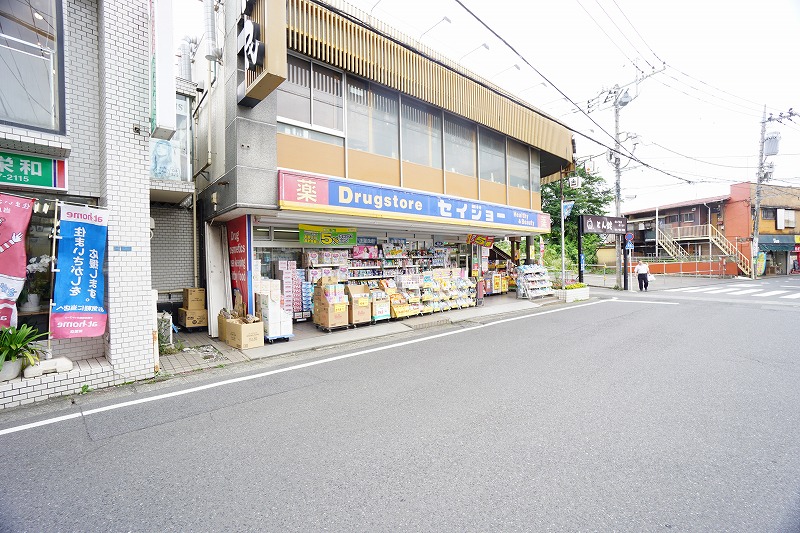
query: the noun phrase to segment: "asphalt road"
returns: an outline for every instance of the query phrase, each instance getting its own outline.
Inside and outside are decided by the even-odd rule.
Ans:
[[[368,350],[352,347],[247,368],[238,376],[199,375],[192,382],[77,398],[77,403],[0,412],[0,441],[5,467],[0,483],[0,531],[800,531],[800,371],[795,340],[800,307],[694,298],[669,301],[668,294],[638,294],[555,309],[510,321],[423,332],[397,346]],[[76,417],[27,429],[21,425],[60,417]]]

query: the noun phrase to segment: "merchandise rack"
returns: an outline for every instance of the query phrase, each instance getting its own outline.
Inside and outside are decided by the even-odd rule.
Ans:
[[[526,298],[530,300],[545,297],[553,294],[552,285],[550,281],[547,269],[538,265],[520,265],[517,269],[517,297],[521,299]]]

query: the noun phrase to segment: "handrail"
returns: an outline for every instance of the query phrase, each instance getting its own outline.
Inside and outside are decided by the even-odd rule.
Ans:
[[[657,245],[661,246],[669,255],[676,259],[690,256],[671,236],[659,228],[656,228],[656,239]]]
[[[674,239],[701,238],[708,238],[709,235],[708,230],[708,224],[702,225],[684,226],[667,228],[668,230],[668,235]]]
[[[746,276],[750,276],[751,274],[752,264],[750,259],[746,256],[715,227],[709,223],[709,237],[725,254],[734,258],[739,267]]]

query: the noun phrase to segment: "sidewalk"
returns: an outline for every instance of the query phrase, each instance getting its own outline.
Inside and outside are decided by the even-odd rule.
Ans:
[[[177,375],[209,368],[222,367],[232,364],[355,343],[389,337],[431,327],[453,324],[491,316],[526,313],[545,305],[554,305],[563,303],[551,296],[532,301],[516,298],[516,293],[512,292],[505,295],[485,297],[483,306],[437,313],[330,332],[317,330],[311,321],[294,323],[294,337],[286,341],[282,340],[256,348],[240,350],[209,336],[207,331],[192,332],[180,331],[174,337],[188,349],[171,355],[161,355],[160,360],[160,372],[166,375]],[[738,278],[705,278],[656,275],[656,279],[650,283],[649,293],[673,288],[737,282]],[[592,298],[623,297],[626,293],[612,288],[616,281],[606,276],[587,274],[584,281],[592,288]],[[635,278],[630,285],[634,292],[639,292]]]
[[[407,333],[427,328],[453,324],[491,316],[510,314],[523,314],[544,306],[563,303],[551,296],[532,301],[516,298],[516,293],[512,292],[506,295],[498,295],[485,298],[482,306],[436,313],[370,325],[363,325],[349,329],[326,332],[318,330],[311,321],[294,323],[294,337],[286,341],[279,341],[256,348],[241,351],[209,336],[207,331],[192,332],[180,331],[174,335],[175,342],[180,341],[187,349],[176,354],[159,356],[161,374],[173,375],[265,358],[321,349]]]

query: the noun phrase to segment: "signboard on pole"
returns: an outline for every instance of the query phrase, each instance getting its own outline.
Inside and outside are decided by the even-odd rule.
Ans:
[[[60,339],[103,336],[106,328],[107,312],[104,306],[104,293],[105,285],[103,267],[106,252],[108,213],[105,209],[91,207],[62,204],[61,209],[57,258],[58,269],[55,276],[53,304],[50,320],[50,331],[52,339]]]
[[[572,210],[575,203],[574,201],[566,201],[562,203],[563,209],[563,218],[568,218]]]
[[[583,215],[583,229],[584,233],[601,234],[618,234],[623,235],[627,233],[627,219],[624,217],[612,217],[589,215]]]
[[[634,249],[634,245],[632,241],[627,241],[625,247],[626,250],[632,250]]]

